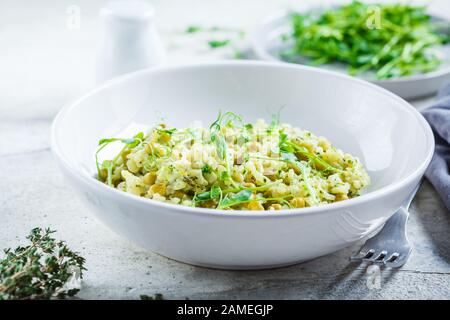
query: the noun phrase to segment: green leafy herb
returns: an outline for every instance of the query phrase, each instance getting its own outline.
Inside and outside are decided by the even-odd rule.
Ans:
[[[104,138],[100,140],[99,141],[98,145],[101,146],[106,145],[113,142],[119,141],[131,147],[132,148],[136,146],[143,140],[144,136],[145,135],[141,132],[137,134],[132,138]]]
[[[224,39],[226,40],[212,40],[208,41],[208,46],[209,44],[210,48],[214,49],[226,46],[230,44],[232,42],[228,39]]]
[[[175,128],[170,129],[166,129],[156,128],[157,131],[161,133],[165,133],[171,135],[177,131],[177,129]]]
[[[99,153],[108,145],[111,143],[120,141],[124,144],[129,148],[134,148],[142,142],[144,138],[144,132],[140,132],[132,138],[105,138],[101,139],[98,143],[99,147],[96,152],[95,155],[96,166],[99,179],[101,176],[101,170],[103,169],[107,170],[107,180],[109,185],[112,186],[112,173],[116,162],[122,153],[123,149],[112,161],[109,160],[105,161],[100,165],[98,158]]]
[[[187,26],[185,30],[185,33],[192,33],[203,32],[207,33],[224,32],[229,32],[236,33],[240,38],[244,37],[246,33],[244,30],[231,27],[223,26],[208,26],[210,27],[205,26],[201,26],[196,24],[192,24],[192,25]]]
[[[277,182],[269,183],[262,186],[252,187],[247,187],[247,188],[240,186],[236,188],[232,188],[223,190],[217,186],[213,186],[210,191],[203,192],[196,195],[194,201],[198,202],[210,200],[216,200],[220,205],[223,195],[227,195],[231,193],[238,193],[242,191],[246,191],[247,193],[251,193],[258,192],[266,190],[275,185],[276,185],[282,182],[278,181]]]
[[[233,206],[243,204],[252,201],[268,202],[273,201],[283,203],[289,207],[292,206],[284,199],[292,197],[292,195],[288,195],[281,197],[273,197],[267,198],[263,197],[253,198],[253,192],[249,189],[244,189],[233,195],[227,194],[220,202],[217,208],[220,209],[226,209]]]
[[[309,194],[313,205],[318,203],[319,201],[317,197],[316,193],[310,182],[309,176],[310,172],[311,169],[305,164],[301,161],[297,161],[299,160],[293,154],[289,153],[281,153],[282,159],[283,159],[287,162],[295,165],[299,169],[302,174],[302,178],[307,190]]]
[[[191,25],[187,27],[185,31],[187,33],[196,33],[202,30],[202,28],[200,26],[196,25]]]
[[[280,123],[280,119],[282,108],[280,108],[277,112],[271,115],[271,122],[267,130],[267,133],[270,135],[273,131]]]
[[[253,192],[250,190],[243,190],[231,196],[228,193],[220,202],[218,206],[218,209],[224,209],[231,206],[247,202],[252,198]]]
[[[231,126],[235,123],[233,122],[237,122],[241,123],[242,121],[242,117],[230,111],[223,113],[220,110],[218,116],[216,119],[210,126],[210,130],[220,131],[221,127],[225,125],[227,126]]]
[[[201,201],[214,200],[215,198],[219,203],[222,196],[222,189],[218,186],[213,186],[210,190],[210,191],[203,192],[196,195],[194,200],[197,202]]]
[[[219,158],[225,161],[226,171],[226,175],[222,172],[220,177],[222,181],[230,178],[231,176],[229,159],[228,158],[228,151],[227,144],[225,138],[221,132],[222,126],[233,126],[235,121],[242,122],[242,117],[232,112],[228,112],[222,113],[220,110],[217,119],[210,125],[210,138],[211,142],[215,144],[217,154]],[[234,185],[234,182],[231,178],[231,181]]]
[[[349,73],[355,75],[369,70],[376,71],[376,78],[381,79],[404,76],[435,70],[442,62],[429,49],[449,42],[449,37],[438,31],[426,11],[425,7],[399,3],[391,4],[366,4],[358,1],[354,1],[349,4],[330,9],[322,13],[312,12],[303,14],[299,13],[292,14],[291,20],[293,31],[289,38],[294,42],[292,50],[283,52],[282,56],[287,59],[296,62],[299,57],[305,57],[314,65],[337,62],[346,63],[349,67]]]
[[[15,250],[9,249],[4,250],[5,256],[0,261],[0,300],[19,299],[39,299],[62,298],[73,296],[80,290],[65,287],[68,281],[78,273],[81,280],[83,275],[85,259],[69,249],[65,242],[55,240],[51,235],[56,232],[49,229],[34,228],[26,238],[31,242],[26,246],[19,246]]]
[[[280,134],[279,147],[280,153],[289,154],[293,154],[297,153],[308,159],[310,161],[317,167],[315,168],[320,170],[327,171],[332,173],[337,172],[342,172],[342,170],[331,165],[321,158],[320,157],[309,152],[308,149],[289,140],[286,134],[281,129]]]
[[[207,164],[205,164],[202,168],[202,172],[203,174],[207,174],[212,172],[212,168]]]
[[[211,141],[215,144],[216,148],[217,155],[218,155],[220,159],[225,160],[227,156],[227,147],[225,139],[222,135],[217,132],[212,132],[210,136]]]
[[[219,199],[219,202],[222,197],[222,189],[218,186],[214,186],[211,188],[210,195],[211,199]]]

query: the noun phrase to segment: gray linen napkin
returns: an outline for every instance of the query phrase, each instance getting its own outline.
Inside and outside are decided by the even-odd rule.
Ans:
[[[442,198],[447,208],[450,210],[450,82],[440,90],[438,94],[438,101],[431,107],[422,112],[423,115],[429,123],[433,130],[436,142],[435,154],[425,174],[428,179],[433,185]]]

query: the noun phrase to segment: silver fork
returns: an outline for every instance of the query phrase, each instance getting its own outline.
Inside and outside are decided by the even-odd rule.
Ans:
[[[391,268],[398,268],[405,264],[409,257],[412,250],[411,244],[409,242],[406,233],[406,225],[409,214],[408,210],[411,203],[422,183],[420,182],[407,199],[403,202],[402,206],[385,224],[382,230],[377,235],[367,240],[357,255],[351,257],[350,261],[361,261],[381,264]]]

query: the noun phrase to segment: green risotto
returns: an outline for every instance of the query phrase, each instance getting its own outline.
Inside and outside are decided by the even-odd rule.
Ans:
[[[241,117],[231,112],[221,113],[210,126],[204,127],[199,122],[183,129],[169,127],[163,123],[156,125],[145,134],[141,132],[129,139],[114,138],[101,140],[96,154],[98,174],[98,178],[109,186],[134,195],[168,203],[196,207],[235,210],[276,210],[309,207],[344,200],[358,196],[363,188],[370,184],[370,179],[359,159],[334,147],[326,138],[316,136],[310,132],[279,121],[278,116],[274,116],[270,124],[260,119],[254,123],[244,123]],[[124,144],[122,150],[112,159],[99,162],[98,155],[106,146],[115,142]]]

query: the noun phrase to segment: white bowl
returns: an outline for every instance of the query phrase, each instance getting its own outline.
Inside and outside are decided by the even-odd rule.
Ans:
[[[171,258],[191,264],[218,268],[237,269],[268,268],[293,264],[333,252],[351,244],[378,229],[399,207],[421,178],[433,154],[434,142],[432,131],[422,116],[404,100],[385,90],[369,83],[343,75],[309,67],[285,64],[257,62],[223,62],[210,64],[162,68],[139,71],[114,80],[91,92],[62,110],[54,121],[52,131],[52,148],[65,175],[87,201],[97,218],[119,234],[150,250]],[[225,211],[173,205],[137,197],[109,187],[95,179],[94,151],[100,138],[113,136],[132,127],[155,124],[155,113],[163,113],[171,126],[185,126],[195,119],[209,124],[216,116],[219,108],[240,113],[250,122],[262,117],[268,118],[270,111],[278,110],[283,105],[281,120],[302,127],[329,138],[336,146],[359,157],[365,165],[372,179],[372,184],[365,194],[357,198],[317,207],[269,212]]]
[[[406,99],[413,99],[433,94],[445,83],[450,81],[450,44],[440,46],[436,53],[442,60],[442,64],[435,70],[427,73],[388,79],[377,80],[373,73],[359,75],[356,77],[369,81],[382,87]],[[290,20],[290,11],[284,10],[275,13],[262,21],[251,33],[250,40],[251,38],[252,48],[257,58],[262,60],[285,63],[280,56],[281,52],[291,47],[291,43],[281,41],[281,36],[292,32]],[[342,73],[347,74],[347,67],[342,64],[335,63],[318,66],[321,68]],[[434,20],[442,22],[449,22],[443,18],[435,16],[433,16]],[[320,10],[320,8],[314,8],[310,10]]]

